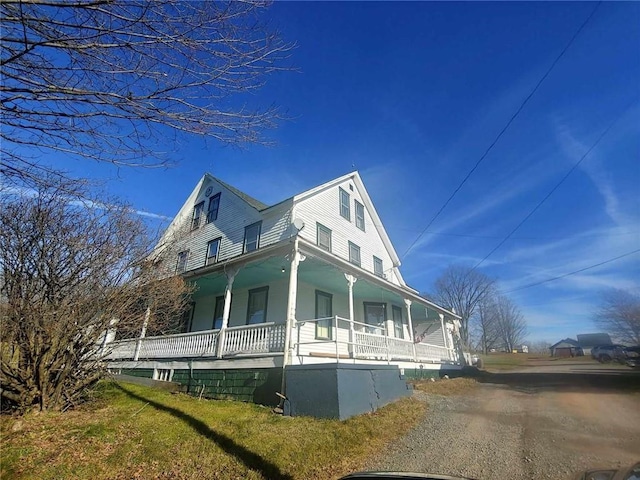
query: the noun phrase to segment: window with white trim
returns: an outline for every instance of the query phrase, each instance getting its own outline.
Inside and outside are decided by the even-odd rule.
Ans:
[[[245,227],[245,232],[243,248],[243,253],[245,253],[257,250],[259,247],[259,239],[261,231],[261,221]]]
[[[355,221],[356,227],[365,232],[365,222],[364,205],[354,199],[355,211]]]
[[[216,238],[216,239],[209,241],[207,245],[207,249],[206,256],[205,265],[210,265],[217,262],[218,257],[221,238]]]
[[[332,339],[332,294],[331,294],[317,290],[315,292],[315,319],[323,319],[316,322],[316,331],[315,333],[316,339]]]
[[[220,201],[221,193],[217,193],[217,194],[209,198],[209,201],[207,215],[207,223],[209,223],[216,220],[218,215]]]
[[[176,273],[182,273],[186,271],[187,264],[189,252],[188,250],[180,252],[179,252],[177,256]]]
[[[350,195],[346,191],[339,187],[340,207],[340,215],[346,219],[350,221]]]
[[[204,201],[202,201],[194,206],[192,221],[192,226],[191,224],[192,229],[197,229],[200,225],[201,219],[204,209]]]
[[[394,305],[392,307],[392,314],[394,329],[394,337],[397,338],[404,339],[403,322],[403,315],[402,308]]]
[[[246,321],[247,325],[262,323],[267,322],[267,315],[268,293],[269,287],[265,286],[260,288],[249,290],[249,294],[247,314],[247,319]]]
[[[319,223],[317,223],[317,245],[322,248],[330,252],[331,252],[331,236],[332,232],[330,229]]]
[[[375,256],[373,256],[373,258],[374,274],[380,277],[384,277],[383,265],[383,261],[379,258]]]
[[[349,247],[349,261],[354,264],[361,267],[360,247],[357,245],[349,241],[348,243]]]

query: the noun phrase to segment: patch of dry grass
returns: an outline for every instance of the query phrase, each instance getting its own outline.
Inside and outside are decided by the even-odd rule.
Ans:
[[[415,389],[429,393],[439,395],[458,395],[467,393],[477,387],[477,380],[470,378],[455,378],[453,379],[442,379],[434,381],[434,382],[421,380],[421,381],[412,382]]]
[[[0,478],[29,479],[71,478],[78,479],[196,479],[205,478],[228,479],[329,479],[359,469],[366,458],[381,450],[387,444],[405,433],[421,419],[427,409],[424,403],[411,398],[403,399],[372,414],[366,414],[345,421],[284,417],[273,414],[269,408],[240,402],[199,400],[182,394],[174,394],[130,384],[103,383],[97,401],[80,409],[62,414],[37,414],[21,418],[3,417],[0,422],[2,428]]]

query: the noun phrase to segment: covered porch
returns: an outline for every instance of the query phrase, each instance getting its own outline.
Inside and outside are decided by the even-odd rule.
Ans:
[[[205,361],[215,369],[216,361],[240,360],[258,357],[280,357],[279,364],[300,365],[317,363],[432,364],[458,364],[460,359],[452,338],[453,325],[442,309],[430,304],[418,295],[367,272],[311,245],[296,241],[221,264],[204,267],[189,274],[197,289],[192,298],[192,308],[184,317],[184,333],[152,337],[146,336],[144,326],[139,338],[116,341],[104,346],[105,358],[111,362],[190,359]]]

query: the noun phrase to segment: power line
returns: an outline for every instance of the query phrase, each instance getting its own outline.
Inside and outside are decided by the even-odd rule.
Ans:
[[[593,16],[603,1],[599,1],[594,8],[575,33],[538,82],[506,124],[468,173],[426,226],[405,252],[402,257],[403,260],[406,256],[447,206],[486,157],[523,109],[538,89],[584,28]]]
[[[530,284],[503,292],[505,294],[514,292],[529,288],[553,281],[567,277],[588,270],[607,264],[620,259],[634,254],[640,252],[640,248],[636,250],[632,251],[624,254],[599,263],[577,270],[558,276],[548,279]]]
[[[475,270],[504,244],[546,201],[563,183],[571,174],[583,161],[599,143],[620,118],[625,114],[629,107],[635,103],[635,98],[634,101],[623,110],[620,115],[614,118],[591,146],[560,180],[534,208],[512,229],[510,233],[503,238],[487,255],[474,266],[471,270]]]

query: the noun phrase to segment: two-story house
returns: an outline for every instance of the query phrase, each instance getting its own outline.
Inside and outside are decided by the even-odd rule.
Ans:
[[[461,353],[457,348],[457,315],[425,299],[405,283],[399,269],[400,262],[358,173],[352,172],[269,207],[209,174],[204,175],[164,234],[156,250],[164,254],[165,267],[196,285],[190,309],[183,318],[183,334],[111,342],[108,356],[110,367],[130,374],[183,383],[192,391],[215,397],[231,397],[273,404],[277,392],[289,398],[295,383],[309,392],[317,382],[309,371],[321,372],[326,367],[364,371],[392,371],[410,375],[460,368]]]

